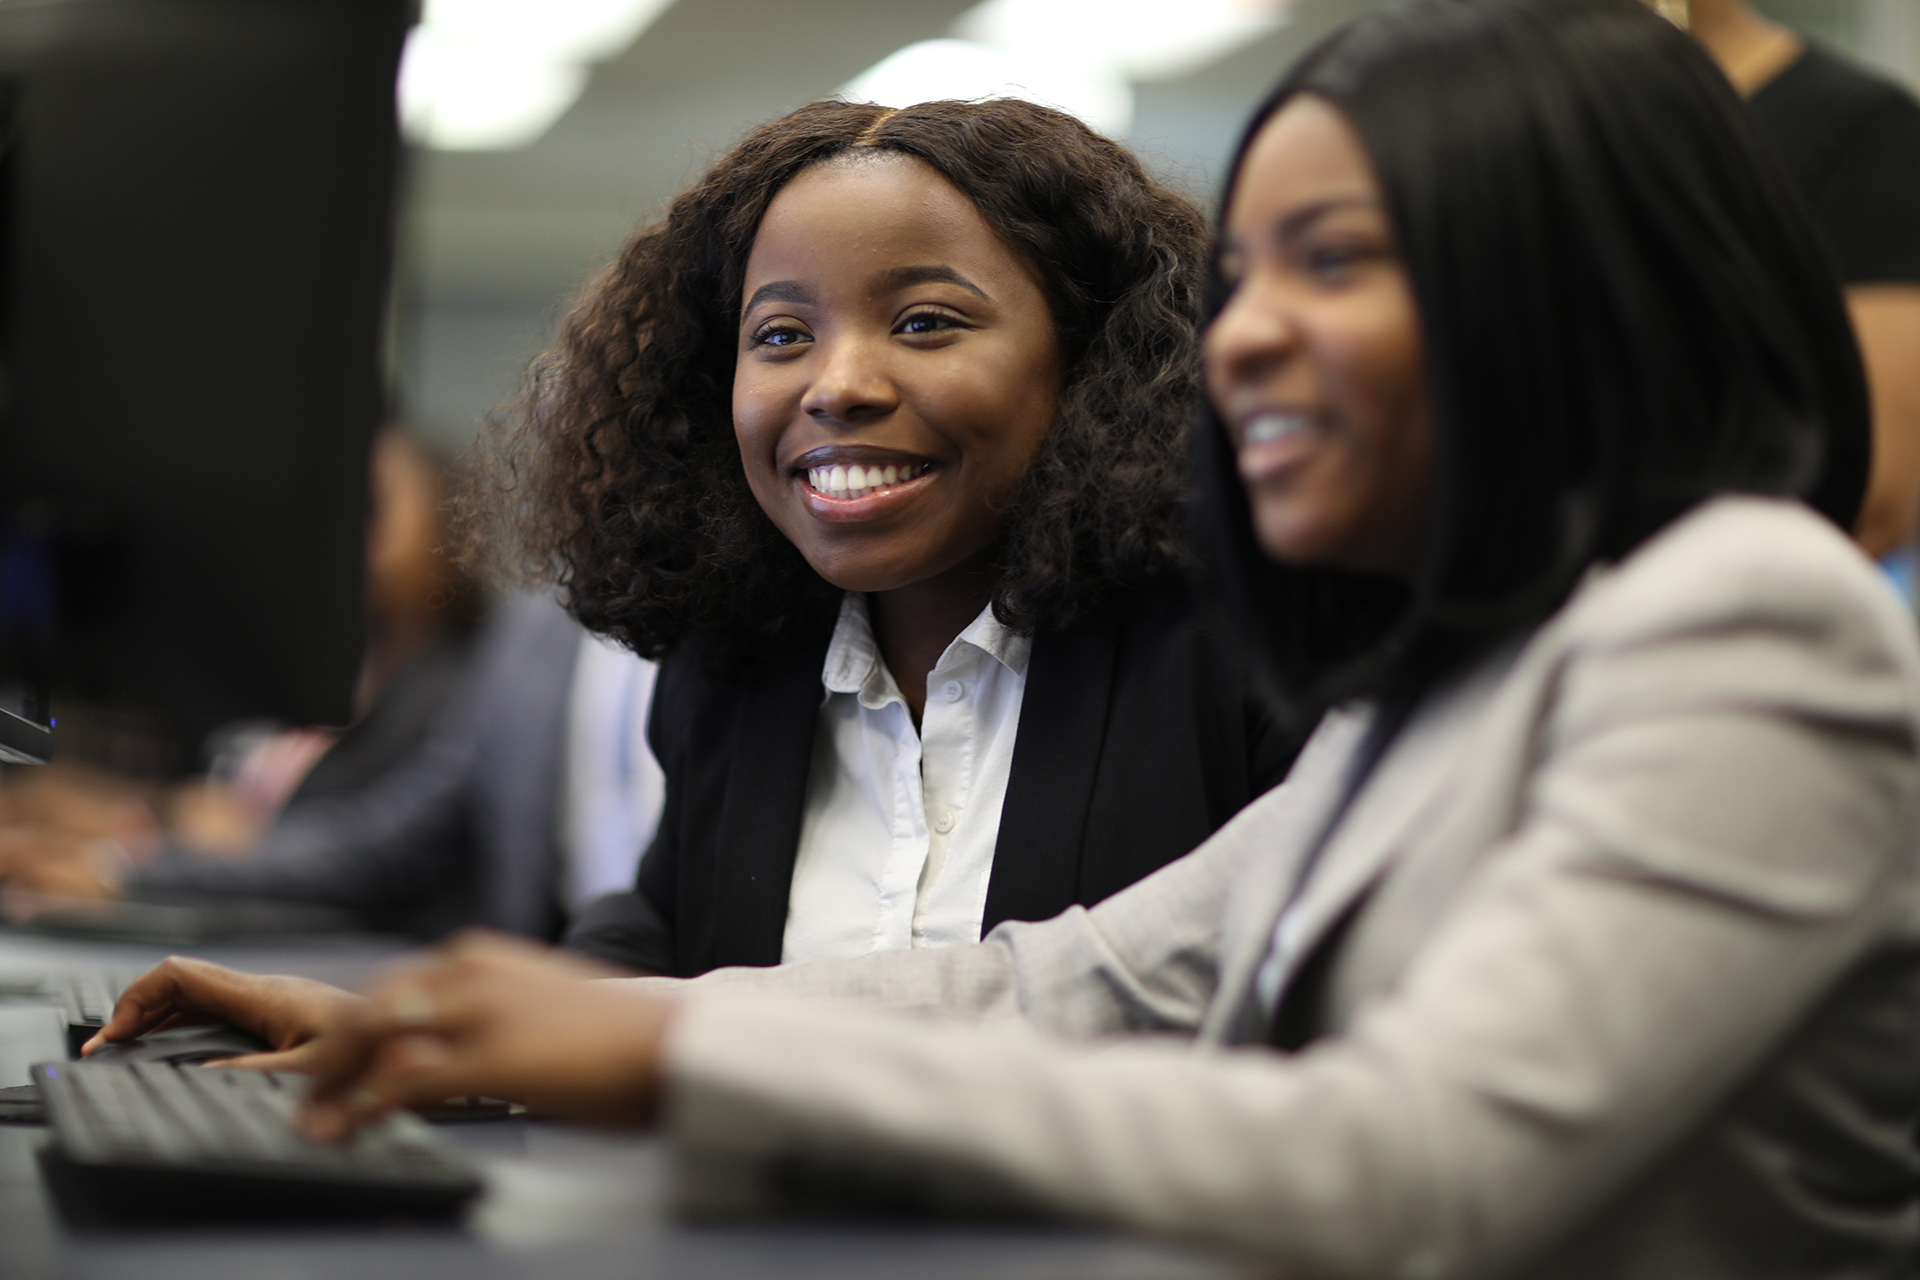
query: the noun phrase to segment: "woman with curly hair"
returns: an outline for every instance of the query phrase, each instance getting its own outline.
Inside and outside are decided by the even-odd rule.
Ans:
[[[534,365],[520,422],[496,442],[491,524],[513,533],[521,565],[558,578],[564,601],[586,625],[663,662],[648,733],[667,778],[667,812],[634,891],[588,907],[569,942],[631,968],[671,973],[966,940],[1004,919],[1035,919],[1107,896],[1184,852],[1281,777],[1293,744],[1269,722],[1233,651],[1198,625],[1180,579],[1184,439],[1193,401],[1204,225],[1190,203],[1147,178],[1131,154],[1062,113],[1021,101],[935,102],[896,111],[864,103],[818,102],[753,131],[627,246],[568,319],[560,346]]]

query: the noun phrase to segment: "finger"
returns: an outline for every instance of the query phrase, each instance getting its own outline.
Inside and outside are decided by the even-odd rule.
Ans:
[[[441,1072],[448,1058],[448,1038],[458,1039],[469,1028],[471,1000],[464,997],[473,980],[456,967],[429,959],[405,967],[369,989],[360,1005],[338,1017],[327,1032],[312,1043],[308,1069],[313,1077],[307,1112],[315,1136],[337,1137],[371,1117],[415,1100],[437,1100],[440,1083],[419,1084],[424,1072]]]
[[[409,1033],[382,1044],[368,1069],[348,1090],[326,1097],[310,1097],[301,1120],[307,1133],[320,1141],[336,1141],[366,1123],[399,1108],[439,1102],[448,1097],[475,1091],[465,1087],[469,1072],[463,1069],[456,1054],[434,1037]]]
[[[435,1019],[434,1003],[418,984],[393,982],[369,992],[365,999],[337,1011],[324,1031],[307,1046],[311,1053],[308,1069],[314,1079],[310,1096],[330,1103],[358,1085],[382,1047],[398,1036],[430,1033]]]
[[[133,1038],[165,1031],[178,1026],[197,1025],[206,1025],[209,1019],[176,1013],[166,1014],[156,1022],[126,1036],[115,1036],[116,1040]],[[81,1056],[85,1056],[107,1042],[105,1026],[81,1045]]]
[[[231,1068],[267,1072],[306,1072],[310,1057],[307,1045],[295,1049],[259,1051],[226,1058],[208,1060],[198,1065],[211,1068]]]
[[[215,1011],[205,1007],[204,996],[216,991],[224,979],[243,977],[210,964],[174,957],[162,962],[130,983],[123,991],[104,1027],[88,1041],[88,1048],[103,1043],[128,1039],[181,1021],[207,1021]]]
[[[460,967],[536,966],[543,970],[568,972],[581,980],[633,976],[629,972],[588,957],[517,936],[497,932],[480,927],[470,927],[457,932],[438,949],[449,961]]]

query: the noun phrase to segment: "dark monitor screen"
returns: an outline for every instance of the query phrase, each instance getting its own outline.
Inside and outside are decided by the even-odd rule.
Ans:
[[[231,718],[266,716],[298,723],[344,723],[362,644],[360,607],[370,439],[384,412],[383,343],[398,155],[393,86],[410,7],[406,0],[0,0],[0,619],[0,687],[19,687],[21,711],[0,701],[0,752],[12,745],[8,721],[56,714],[66,699],[150,709],[184,742]]]

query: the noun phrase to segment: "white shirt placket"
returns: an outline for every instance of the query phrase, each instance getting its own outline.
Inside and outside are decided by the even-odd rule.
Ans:
[[[982,654],[970,645],[955,643],[929,674],[920,735],[923,746],[921,778],[928,850],[918,883],[912,945],[928,945],[930,933],[935,946],[949,940],[940,936],[943,923],[930,917],[929,904],[936,899],[941,877],[948,869],[955,830],[963,818],[973,782],[976,702],[969,696]]]

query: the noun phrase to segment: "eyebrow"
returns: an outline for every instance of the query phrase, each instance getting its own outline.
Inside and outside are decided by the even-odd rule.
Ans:
[[[946,266],[929,264],[898,267],[882,273],[876,280],[875,294],[885,293],[923,283],[949,283],[965,289],[991,303],[991,297],[976,284],[958,272]]]
[[[775,301],[804,304],[812,302],[812,296],[799,282],[788,280],[770,282],[755,290],[743,309],[743,315],[751,311],[763,301]]]
[[[872,293],[877,296],[924,283],[949,283],[965,289],[990,302],[991,298],[984,290],[960,273],[943,265],[927,264],[896,267],[881,273],[875,279]],[[743,309],[743,316],[765,301],[811,304],[814,300],[810,292],[797,281],[783,280],[766,283],[754,291]]]
[[[1319,200],[1289,212],[1275,223],[1275,229],[1280,239],[1289,239],[1298,234],[1309,225],[1330,213],[1347,208],[1361,208],[1380,209],[1379,201],[1368,197],[1356,196],[1344,196]]]

